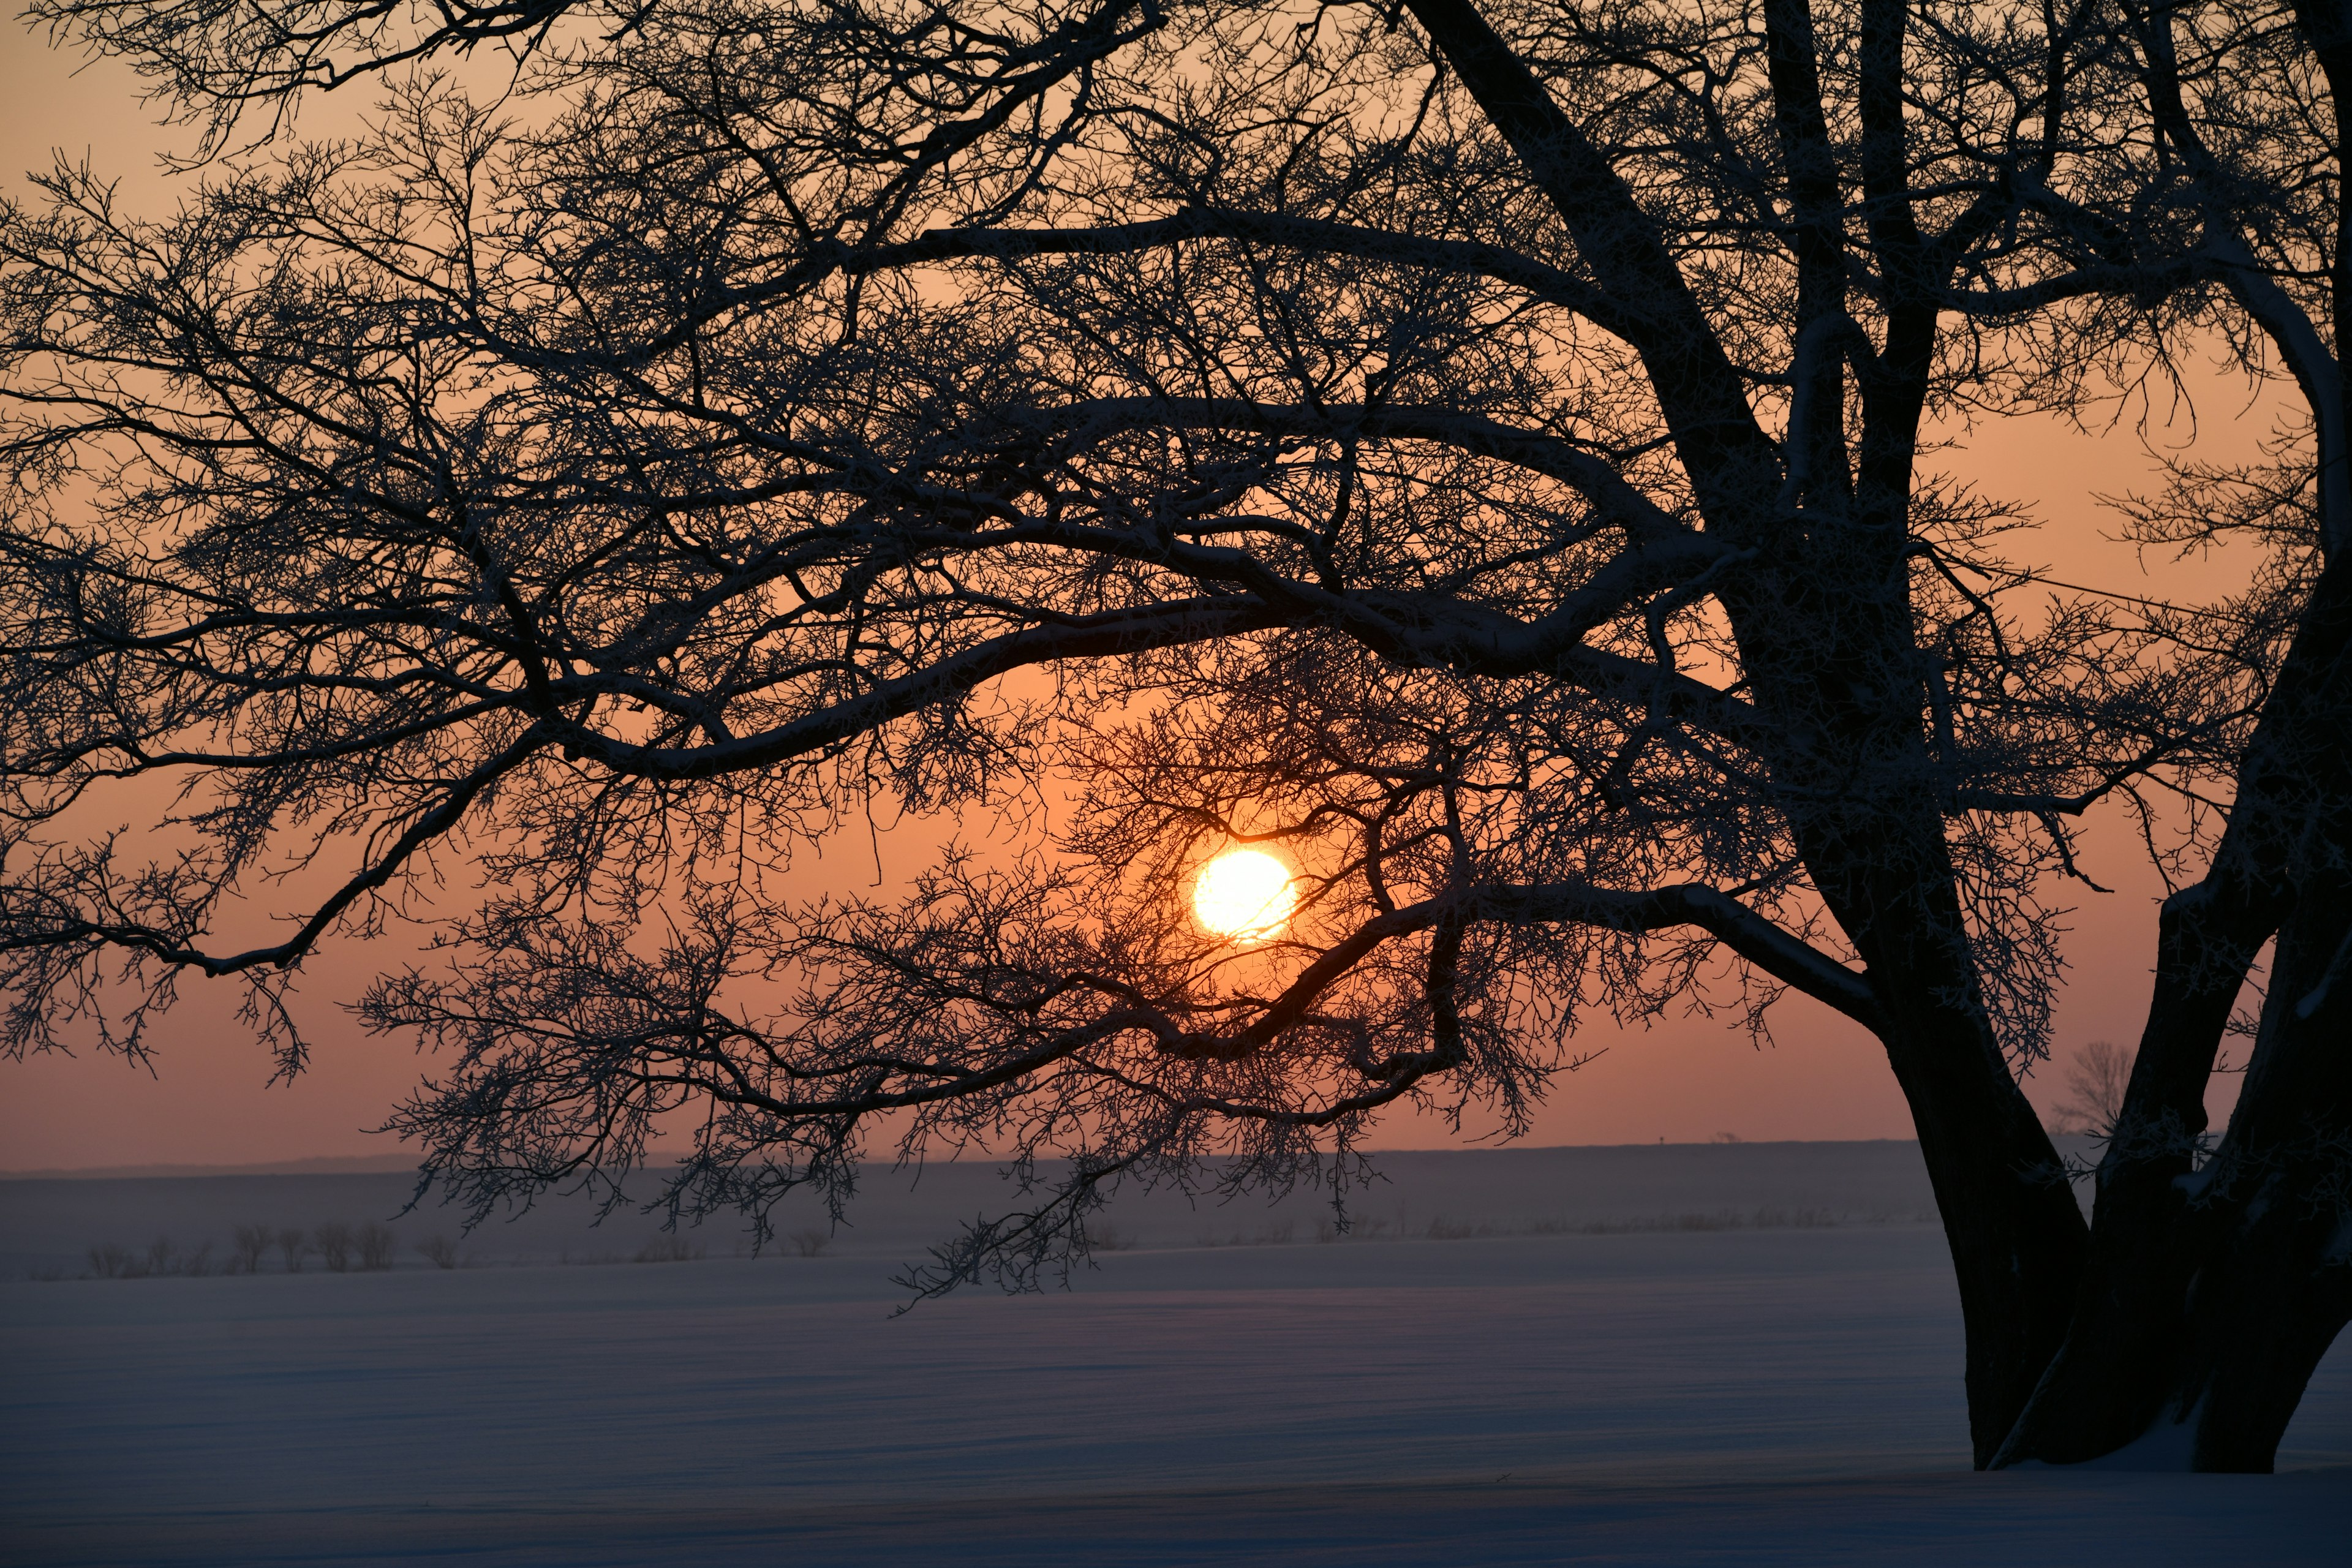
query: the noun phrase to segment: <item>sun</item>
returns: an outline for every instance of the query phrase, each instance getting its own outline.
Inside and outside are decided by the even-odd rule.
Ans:
[[[1236,848],[1220,855],[1201,868],[1193,889],[1193,909],[1200,922],[1205,929],[1240,945],[1255,945],[1278,934],[1297,907],[1297,900],[1289,868],[1275,857],[1255,849]]]

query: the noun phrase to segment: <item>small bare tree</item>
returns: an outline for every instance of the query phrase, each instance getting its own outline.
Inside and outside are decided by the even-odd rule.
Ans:
[[[331,1271],[339,1273],[350,1271],[353,1254],[353,1235],[351,1226],[341,1222],[327,1222],[317,1226],[312,1233],[313,1242],[325,1268]]]
[[[397,1238],[390,1226],[375,1222],[369,1222],[358,1227],[354,1237],[359,1267],[363,1271],[386,1271],[393,1268]]]
[[[311,1251],[312,1244],[307,1233],[299,1227],[285,1227],[277,1231],[276,1241],[287,1273],[301,1273],[304,1261]]]
[[[229,1268],[230,1272],[251,1274],[258,1272],[264,1257],[273,1244],[273,1234],[269,1226],[259,1225],[241,1225],[234,1228]]]
[[[2065,1068],[2065,1083],[2071,1097],[2053,1109],[2053,1131],[2063,1133],[2090,1133],[2102,1138],[2110,1136],[2120,1121],[2126,1100],[2134,1057],[2129,1048],[2102,1039],[2086,1044]]]

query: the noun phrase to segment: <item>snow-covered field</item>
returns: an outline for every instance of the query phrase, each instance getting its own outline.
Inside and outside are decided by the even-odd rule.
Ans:
[[[564,1237],[562,1210],[469,1243],[491,1267],[362,1273],[30,1281],[71,1263],[61,1237],[131,1241],[166,1219],[184,1232],[291,1215],[365,1219],[366,1176],[0,1184],[0,1469],[6,1561],[49,1563],[528,1563],[531,1564],[1847,1563],[2340,1563],[2352,1483],[2352,1360],[2339,1349],[2315,1382],[2273,1479],[1967,1473],[1957,1314],[1938,1232],[1906,1220],[1925,1185],[1906,1144],[1391,1155],[1382,1235],[1318,1245],[1311,1202],[1196,1214],[1161,1199],[1123,1205],[1111,1221],[1132,1244],[1064,1292],[1018,1299],[972,1292],[900,1315],[888,1272],[987,1190],[985,1171],[932,1171],[912,1195],[877,1184],[858,1234],[819,1257],[725,1258],[652,1267],[583,1267],[499,1258],[633,1255],[636,1232]]]

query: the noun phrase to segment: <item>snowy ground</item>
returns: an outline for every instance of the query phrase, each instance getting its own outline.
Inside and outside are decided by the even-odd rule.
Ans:
[[[1931,1226],[1855,1220],[1799,1227],[1531,1234],[1527,1226],[1602,1204],[1637,1215],[1896,1213],[1904,1144],[1415,1156],[1391,1197],[1450,1234],[1485,1223],[1489,1238],[1397,1238],[1240,1246],[1159,1245],[1151,1205],[1115,1217],[1139,1240],[1067,1292],[1020,1299],[970,1293],[897,1317],[885,1230],[918,1231],[977,1194],[942,1180],[833,1254],[623,1268],[531,1265],[354,1274],[10,1282],[0,1286],[0,1556],[12,1563],[2339,1563],[2352,1479],[2352,1356],[2334,1355],[2307,1397],[2275,1478],[2151,1478],[2091,1471],[1979,1477],[1967,1473],[1957,1315],[1940,1237]],[[36,1184],[0,1184],[0,1258],[52,1257]],[[81,1184],[80,1221],[117,1201],[153,1219],[156,1194],[129,1184]],[[261,1201],[239,1190],[181,1195],[184,1220]],[[1225,1210],[1206,1236],[1248,1237],[1280,1222]],[[289,1204],[351,1196],[315,1177]]]

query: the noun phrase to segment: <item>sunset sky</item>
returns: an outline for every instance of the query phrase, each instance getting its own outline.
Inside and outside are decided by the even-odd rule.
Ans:
[[[338,1008],[378,965],[408,958],[414,935],[396,931],[374,944],[341,943],[307,965],[299,1002],[318,1049],[314,1069],[292,1087],[268,1088],[268,1057],[231,1018],[236,994],[192,978],[182,1005],[161,1028],[155,1077],[97,1056],[0,1065],[0,1168],[18,1170],[175,1163],[244,1163],[396,1151],[364,1132],[418,1075],[420,1063],[400,1041],[363,1039]],[[1538,1143],[1685,1142],[1728,1131],[1748,1140],[1910,1137],[1908,1115],[1877,1046],[1857,1026],[1798,996],[1773,1013],[1777,1047],[1755,1050],[1730,1012],[1716,1019],[1670,1016],[1649,1028],[1620,1031],[1603,1016],[1591,1019],[1577,1044],[1600,1058],[1557,1085],[1530,1140]],[[2202,591],[2242,572],[2226,558],[2179,566],[2148,563],[2101,536],[2114,526],[2094,497],[2153,485],[2152,463],[2129,416],[2103,437],[2020,420],[1978,432],[1959,449],[1929,459],[2001,498],[2030,504],[2047,525],[2038,545],[2013,547],[2064,578],[2148,595],[2185,584]],[[160,212],[173,200],[173,182],[154,169],[156,151],[190,139],[155,128],[128,70],[109,62],[82,68],[20,30],[0,53],[0,175],[20,195],[22,170],[49,163],[53,147],[121,177],[121,199],[131,211]],[[2066,951],[2073,966],[2056,1022],[2061,1053],[2095,1038],[2136,1039],[2148,991],[2158,882],[2116,817],[2093,822],[2084,868],[2113,893],[2077,888]],[[939,827],[917,822],[879,842],[884,887],[874,889],[875,850],[860,837],[803,866],[806,891],[882,891],[925,866]],[[2216,381],[2198,409],[2202,449],[2241,453],[2265,432],[2266,417],[2246,415],[2243,389]],[[1454,1139],[1444,1125],[1392,1115],[1378,1145],[1429,1148]],[[325,132],[355,106],[313,101],[304,128]],[[2155,433],[2173,444],[2189,440],[2189,423],[2179,418]],[[2044,1105],[2058,1096],[2047,1068],[2032,1092]]]

